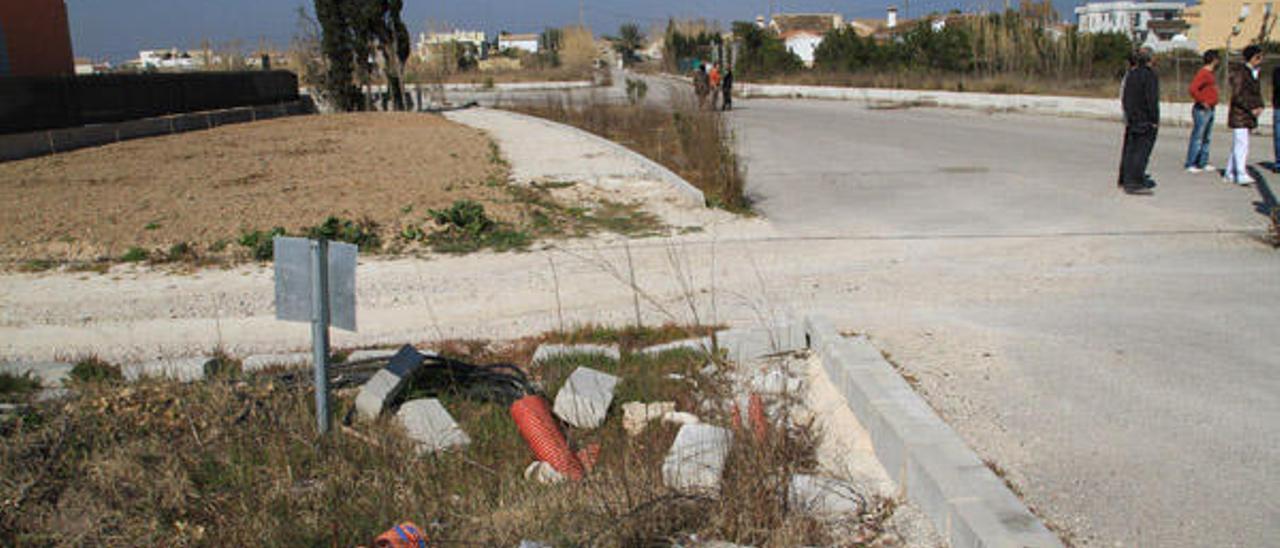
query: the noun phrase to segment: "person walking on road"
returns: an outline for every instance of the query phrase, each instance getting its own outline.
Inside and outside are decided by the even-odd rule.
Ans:
[[[722,111],[729,111],[733,109],[733,84],[734,77],[732,68],[726,65],[721,84],[723,98],[722,107]]]
[[[1129,194],[1149,194],[1156,184],[1146,176],[1146,169],[1157,138],[1160,117],[1158,77],[1152,67],[1154,61],[1151,48],[1143,47],[1137,53],[1136,66],[1125,78],[1123,93],[1123,106],[1126,125],[1126,138],[1122,155],[1122,188]]]
[[[1219,92],[1216,81],[1215,75],[1220,62],[1220,56],[1217,50],[1209,50],[1202,55],[1204,63],[1190,84],[1189,91],[1194,103],[1192,111],[1193,124],[1185,167],[1186,171],[1190,173],[1215,172],[1216,168],[1209,164],[1210,145],[1215,115],[1215,109],[1219,101]],[[1276,148],[1280,152],[1280,143]]]
[[[1244,63],[1234,67],[1230,78],[1231,92],[1228,126],[1232,129],[1233,137],[1232,153],[1224,175],[1224,180],[1241,185],[1250,185],[1256,181],[1247,173],[1250,133],[1258,126],[1258,118],[1264,107],[1260,86],[1259,75],[1263,54],[1260,46],[1252,45],[1245,48],[1243,55]]]
[[[1124,101],[1124,90],[1129,75],[1136,66],[1136,52],[1131,52],[1127,57],[1127,66],[1122,76],[1119,89],[1118,97],[1122,105]],[[1126,129],[1123,133],[1122,144],[1121,161],[1117,173],[1117,186],[1123,189],[1124,183],[1124,155],[1123,151],[1128,149],[1128,121],[1126,117],[1125,124]]]

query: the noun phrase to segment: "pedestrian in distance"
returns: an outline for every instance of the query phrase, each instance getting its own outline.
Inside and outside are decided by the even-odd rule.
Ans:
[[[1129,75],[1136,66],[1136,52],[1131,52],[1127,57],[1127,66],[1122,76],[1119,89],[1118,97],[1122,105],[1124,100],[1124,89]],[[1128,132],[1127,130],[1128,122],[1126,118],[1125,123],[1126,130],[1123,132],[1122,143],[1121,161],[1117,173],[1117,186],[1123,189],[1124,173],[1124,155],[1123,151],[1128,149]]]
[[[1156,183],[1146,176],[1146,171],[1157,137],[1160,117],[1158,77],[1153,69],[1154,59],[1151,48],[1144,47],[1138,50],[1136,57],[1136,66],[1125,78],[1123,92],[1123,107],[1126,124],[1126,138],[1122,158],[1122,187],[1128,194],[1150,194]]]
[[[722,106],[722,111],[730,111],[733,107],[733,91],[734,75],[731,66],[726,66],[721,83],[723,99]]]
[[[1217,50],[1209,50],[1203,54],[1203,65],[1193,79],[1189,87],[1189,92],[1194,104],[1192,111],[1193,127],[1191,132],[1185,168],[1188,173],[1216,172],[1216,168],[1209,164],[1210,146],[1215,117],[1215,110],[1220,98],[1215,75],[1220,63],[1220,56]]]
[[[1258,118],[1264,108],[1259,79],[1260,68],[1263,60],[1263,51],[1258,45],[1249,45],[1243,52],[1243,63],[1233,67],[1230,79],[1231,93],[1228,126],[1232,129],[1233,139],[1232,153],[1224,175],[1225,181],[1241,185],[1250,185],[1256,181],[1247,173],[1250,134],[1258,125]]]
[[[708,96],[710,92],[710,83],[708,74],[705,65],[700,65],[695,71],[693,81],[695,93],[697,97],[699,109],[705,109]]]
[[[719,64],[715,62],[712,66],[709,76],[711,100],[711,109],[714,110],[718,109],[720,91],[722,75]]]

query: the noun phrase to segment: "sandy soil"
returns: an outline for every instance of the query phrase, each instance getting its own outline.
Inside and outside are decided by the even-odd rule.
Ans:
[[[36,159],[0,164],[0,190],[16,207],[0,209],[0,226],[10,227],[0,238],[0,260],[10,263],[34,259],[80,260],[118,256],[132,246],[164,249],[177,242],[190,242],[202,251],[220,240],[235,240],[243,232],[280,226],[290,230],[318,224],[331,215],[353,219],[370,218],[390,233],[402,223],[421,222],[428,208],[442,208],[463,197],[484,201],[491,215],[505,220],[515,213],[502,190],[485,184],[490,178],[505,179],[506,167],[495,163],[488,137],[480,131],[430,115],[381,113],[298,117],[222,127],[207,131],[133,141]]]

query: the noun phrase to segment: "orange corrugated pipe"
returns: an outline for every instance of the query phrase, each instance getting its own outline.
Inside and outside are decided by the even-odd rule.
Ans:
[[[549,463],[556,471],[573,480],[579,480],[586,474],[580,458],[572,452],[564,435],[552,414],[548,402],[539,395],[530,395],[516,401],[510,408],[510,413],[522,436],[539,460]]]

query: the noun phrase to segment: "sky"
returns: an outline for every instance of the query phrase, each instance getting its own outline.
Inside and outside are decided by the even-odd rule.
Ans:
[[[298,28],[298,8],[305,6],[312,11],[313,0],[65,0],[69,14],[75,56],[117,62],[137,57],[140,49],[197,48],[205,39],[214,44],[240,40],[245,50],[253,50],[262,39],[278,47],[286,47]],[[415,35],[431,26],[486,31],[532,32],[578,22],[579,0],[405,0],[404,19]],[[750,20],[769,11],[769,0],[584,0],[587,23],[599,34],[615,33],[621,24],[634,21],[644,29],[664,23],[669,18],[702,18],[727,24],[737,20]],[[776,0],[779,12],[837,12],[853,18],[880,18],[891,3],[902,9],[902,0]],[[1004,0],[917,0],[911,2],[912,15],[958,8],[974,11],[987,7],[1001,9]],[[1068,18],[1073,1],[1058,2],[1060,14]]]

